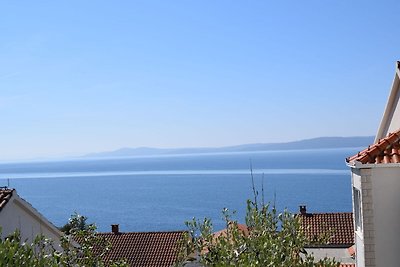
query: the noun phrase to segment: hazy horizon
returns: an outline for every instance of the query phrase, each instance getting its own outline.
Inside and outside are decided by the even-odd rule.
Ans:
[[[165,154],[166,155],[173,155],[173,150],[188,150],[193,152],[188,152],[189,154],[194,153],[202,153],[195,150],[201,149],[208,150],[221,149],[220,153],[224,153],[224,148],[230,148],[246,146],[259,145],[283,145],[287,144],[319,139],[330,138],[371,138],[371,141],[375,136],[335,136],[321,136],[312,138],[297,140],[293,140],[285,142],[257,143],[236,144],[225,146],[218,146],[214,147],[210,146],[202,147],[124,147],[116,148],[112,150],[104,151],[99,151],[95,152],[91,151],[81,154],[57,155],[45,157],[27,158],[8,159],[4,159],[0,160],[0,163],[22,162],[49,161],[60,161],[67,160],[82,159],[94,157],[96,158],[99,154],[105,154],[117,152],[123,150],[139,150],[143,149],[158,150],[172,150],[171,154]],[[142,156],[159,156],[164,154],[142,154]],[[253,150],[249,149],[251,150],[237,151],[235,152],[254,152],[258,150]],[[130,157],[128,156],[109,156],[112,157]],[[132,156],[141,156],[140,153]],[[208,153],[219,153],[217,152],[205,152]],[[343,146],[343,148],[349,147],[351,146]],[[293,150],[298,150],[298,148],[293,148]],[[231,151],[227,150],[227,152],[234,152],[236,151]],[[300,148],[301,151],[305,148]],[[104,156],[99,156],[100,159]],[[368,142],[365,146],[370,144]],[[352,147],[358,147],[357,145]],[[281,150],[287,150],[286,148]],[[178,151],[178,154],[182,153]]]

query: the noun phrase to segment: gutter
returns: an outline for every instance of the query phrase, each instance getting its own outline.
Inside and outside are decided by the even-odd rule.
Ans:
[[[329,248],[334,249],[347,249],[353,246],[356,243],[349,243],[347,244],[323,244],[307,245],[303,247],[306,249],[325,249]]]
[[[398,168],[400,167],[400,163],[387,163],[375,164],[367,163],[369,164],[364,164],[358,161],[356,161],[351,164],[350,163],[346,163],[347,166],[353,169],[364,169],[383,168]]]

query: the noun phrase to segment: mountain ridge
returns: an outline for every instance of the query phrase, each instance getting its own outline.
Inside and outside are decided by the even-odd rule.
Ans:
[[[374,142],[374,136],[355,136],[353,137],[320,137],[288,142],[274,143],[256,143],[219,147],[207,147],[201,148],[197,147],[189,148],[163,148],[143,147],[131,148],[127,147],[118,149],[113,151],[100,152],[96,153],[90,153],[83,156],[84,157],[96,158],[113,157],[147,156],[157,155],[178,154],[208,153],[229,152],[261,151],[276,150],[294,150],[334,148],[359,147],[366,147]]]

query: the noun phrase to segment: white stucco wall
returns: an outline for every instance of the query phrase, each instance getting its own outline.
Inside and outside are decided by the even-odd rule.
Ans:
[[[332,248],[326,247],[328,248],[306,248],[307,253],[313,256],[316,261],[322,260],[327,257],[328,258],[333,258],[337,261],[342,263],[346,263],[350,264],[355,263],[355,261],[351,256],[348,250],[348,248]]]
[[[358,234],[355,235],[356,249],[356,266],[364,267],[365,265],[365,258],[364,249],[364,245],[362,237]]]
[[[357,266],[365,266],[364,244],[363,233],[362,231],[358,231],[357,228],[356,224],[354,221],[355,233],[355,248],[357,257],[356,258],[356,262]],[[357,189],[361,192],[362,192],[361,185],[361,170],[359,169],[352,169],[352,183],[353,187]],[[352,190],[353,212],[354,215],[356,212],[354,209],[354,197],[353,190]],[[361,211],[362,209],[362,198],[361,200]],[[361,213],[361,220],[363,220],[362,215]],[[355,220],[355,216],[353,216],[354,218]],[[364,173],[365,175],[365,170]]]
[[[375,247],[375,258],[376,266],[399,266],[400,260],[400,229],[399,225],[400,219],[400,166],[393,165],[393,167],[379,167],[371,169],[372,195],[373,202],[372,205],[374,216],[373,216]]]
[[[25,241],[32,242],[37,235],[42,234],[47,238],[51,238],[54,242],[56,249],[59,249],[59,241],[61,234],[57,228],[49,222],[36,210],[27,202],[19,197],[14,190],[12,197],[1,211],[0,214],[0,224],[2,228],[2,239],[19,228],[21,235],[21,240]]]
[[[361,190],[361,173],[360,169],[352,169],[352,183],[353,187],[358,188],[356,189]]]

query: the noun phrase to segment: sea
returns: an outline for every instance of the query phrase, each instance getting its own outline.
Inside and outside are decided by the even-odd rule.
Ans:
[[[92,159],[84,158],[64,160],[0,163],[0,186],[8,186],[16,189],[18,194],[56,226],[64,225],[72,214],[76,213],[86,216],[88,223],[95,223],[101,233],[111,231],[111,224],[119,224],[121,232],[150,231],[165,231],[186,230],[185,222],[195,218],[199,219],[210,218],[216,231],[226,227],[221,212],[223,208],[228,208],[233,214],[233,218],[242,223],[245,221],[247,199],[254,200],[253,181],[258,200],[273,205],[280,211],[298,212],[299,205],[307,205],[307,212],[348,212],[352,211],[350,170],[345,163],[345,158],[356,153],[362,148],[337,148],[333,149],[289,150],[172,155],[142,156],[123,158],[112,158]]]

